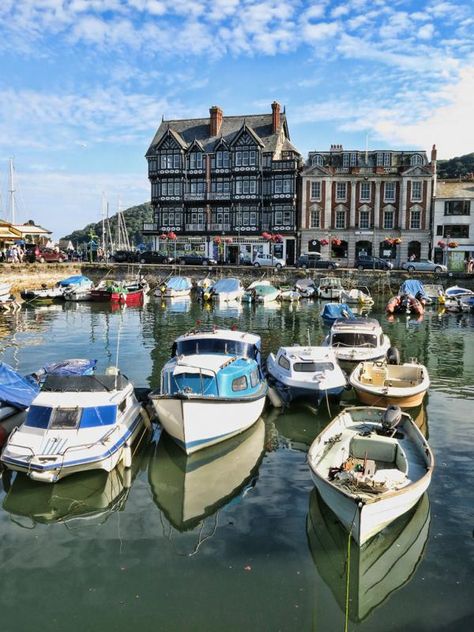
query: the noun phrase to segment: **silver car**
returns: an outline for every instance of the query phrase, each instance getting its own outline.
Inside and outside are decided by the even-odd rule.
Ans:
[[[258,253],[254,260],[252,264],[256,267],[266,266],[269,267],[274,267],[278,269],[284,267],[287,263],[282,259],[278,258],[274,255]]]
[[[402,265],[402,269],[404,269],[410,272],[419,271],[426,271],[438,273],[447,272],[447,266],[442,264],[436,263],[431,260],[425,259],[416,260],[404,262]]]

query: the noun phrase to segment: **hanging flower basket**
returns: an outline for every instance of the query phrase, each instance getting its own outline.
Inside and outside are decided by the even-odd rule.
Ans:
[[[216,236],[215,238],[214,236],[213,243],[218,245],[221,244],[222,240],[220,236]]]
[[[394,238],[390,237],[386,237],[384,240],[384,243],[391,246],[394,244]]]
[[[323,246],[327,246],[329,243],[330,242],[326,239],[321,239],[320,241],[320,245]]]
[[[225,243],[227,244],[231,244],[233,243],[233,239],[230,237],[226,238],[225,239]]]
[[[437,242],[437,246],[441,248],[445,248],[446,246],[446,242],[441,240]]]
[[[283,238],[281,234],[275,234],[271,235],[271,240],[275,243],[281,243],[283,240]]]
[[[457,248],[459,244],[455,241],[451,241],[447,243],[448,247],[448,248],[455,249],[453,248]]]
[[[332,244],[332,246],[336,246],[337,247],[341,245],[341,239],[337,238],[333,238],[331,242]]]
[[[392,243],[395,245],[400,245],[402,243],[402,239],[398,237],[392,240]]]
[[[169,240],[171,240],[175,241],[177,239],[177,235],[172,231],[170,231],[167,236]]]
[[[165,234],[161,234],[160,237],[161,240],[165,240],[169,237]]]
[[[273,237],[272,236],[271,234],[267,232],[263,232],[262,235],[262,236],[265,240],[269,240]]]

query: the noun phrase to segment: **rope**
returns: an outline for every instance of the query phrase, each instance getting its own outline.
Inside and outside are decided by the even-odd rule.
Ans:
[[[350,529],[349,529],[347,546],[346,569],[347,569],[346,576],[346,587],[345,610],[345,617],[344,632],[348,632],[349,618],[349,612],[350,590],[350,563],[351,547],[352,531],[354,524],[359,508],[359,503],[357,503]]]

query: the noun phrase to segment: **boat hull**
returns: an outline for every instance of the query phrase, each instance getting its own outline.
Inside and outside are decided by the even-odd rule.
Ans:
[[[231,399],[207,398],[198,396],[180,397],[152,394],[151,399],[155,410],[164,429],[188,455],[199,450],[218,443],[238,434],[253,425],[259,418],[263,410],[266,398],[266,386],[257,397],[245,399]]]
[[[383,393],[372,392],[372,393],[355,386],[353,386],[359,401],[365,404],[373,406],[380,406],[397,405],[403,408],[413,408],[421,405],[427,391],[424,391],[410,395],[401,396],[391,395],[387,395]]]

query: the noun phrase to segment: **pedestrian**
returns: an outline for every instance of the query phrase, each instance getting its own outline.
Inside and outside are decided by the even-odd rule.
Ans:
[[[469,258],[468,265],[468,273],[473,273],[474,271],[474,259],[472,256]]]

